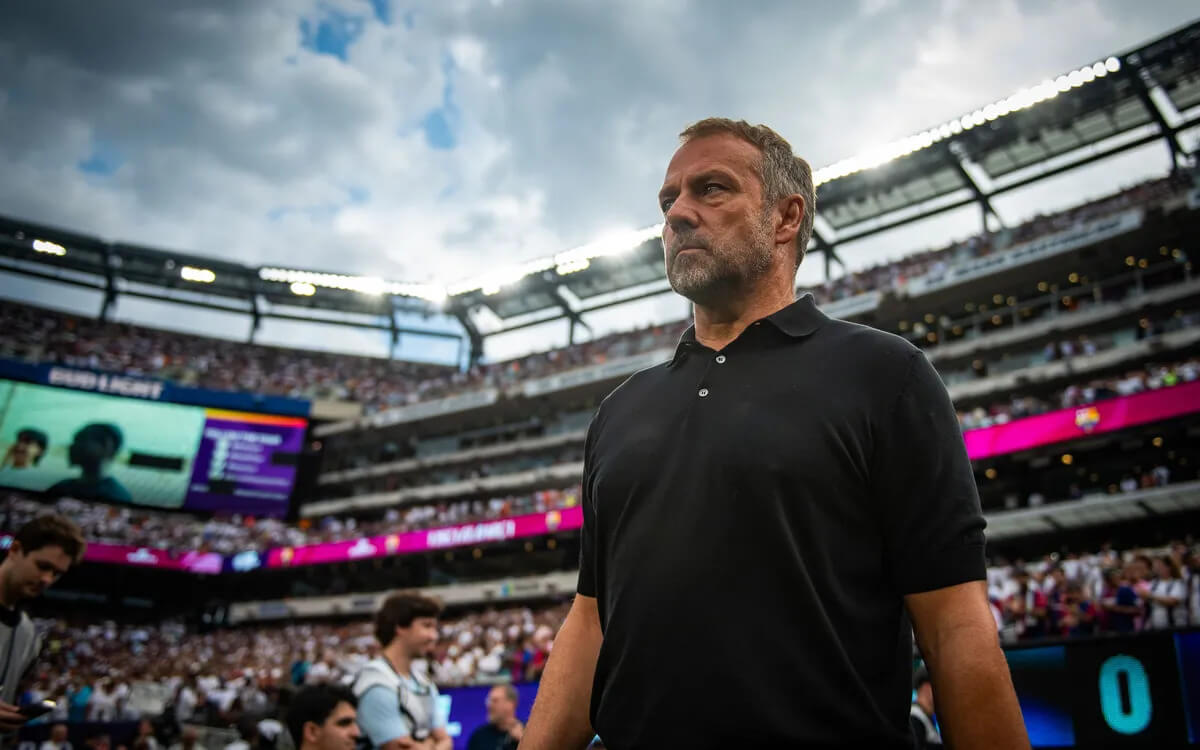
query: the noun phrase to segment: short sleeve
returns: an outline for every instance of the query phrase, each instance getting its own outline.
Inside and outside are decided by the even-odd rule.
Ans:
[[[910,352],[909,370],[898,395],[877,424],[872,469],[872,484],[880,512],[888,565],[895,587],[903,594],[930,591],[970,581],[986,579],[983,530],[985,525],[975,481],[953,405],[940,378],[923,353],[915,349]]]
[[[579,571],[577,593],[589,597],[596,597],[598,589],[595,539],[596,531],[594,484],[595,459],[594,452],[595,437],[598,430],[599,413],[589,426],[585,442],[583,476],[581,498],[583,521],[581,532]]]
[[[397,694],[385,687],[378,685],[367,690],[359,701],[357,708],[357,722],[374,747],[379,747],[392,740],[410,736],[411,729],[399,710]]]

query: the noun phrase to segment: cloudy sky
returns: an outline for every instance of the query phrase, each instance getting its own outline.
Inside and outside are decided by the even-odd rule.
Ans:
[[[125,1],[7,3],[0,32],[0,212],[121,240],[264,264],[370,273],[396,279],[454,281],[481,268],[567,250],[615,228],[637,228],[657,222],[655,193],[681,127],[715,113],[771,124],[816,166],[928,127],[1033,83],[1130,47],[1192,20],[1197,11],[1193,0],[1066,0],[1062,2],[931,0],[836,2],[715,2],[680,0],[511,0],[403,2],[399,0]],[[950,224],[847,254],[851,266],[936,244],[971,229]],[[685,306],[669,298],[596,316],[597,330],[636,326],[654,318],[679,318]],[[1107,185],[1082,179],[1066,201],[1113,190],[1143,171],[1165,171],[1166,157],[1155,152],[1126,161]],[[94,302],[3,277],[4,296],[29,295],[66,308]],[[561,327],[500,342],[488,352],[496,358],[561,340]],[[246,328],[188,313],[180,324],[240,337]],[[129,302],[118,309],[122,318],[170,320],[159,308]],[[270,332],[278,338],[330,346],[297,333],[281,325]],[[1005,219],[1020,220],[1019,200]]]

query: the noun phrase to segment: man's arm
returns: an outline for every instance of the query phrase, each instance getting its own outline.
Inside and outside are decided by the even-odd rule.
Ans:
[[[411,729],[399,711],[396,694],[383,686],[376,686],[367,690],[360,699],[357,709],[357,720],[360,727],[371,743],[382,750],[405,750],[422,747],[411,736]]]
[[[439,727],[433,729],[429,738],[433,750],[452,750],[453,744],[453,740],[444,728]]]
[[[935,709],[947,746],[961,748],[1030,748],[1029,741],[1009,671],[987,603],[986,584],[982,581],[973,581],[930,591],[905,595],[905,602],[916,632],[917,640],[930,672],[933,686]]]
[[[521,750],[570,750],[586,747],[594,736],[589,717],[592,684],[602,638],[596,598],[578,594],[557,637],[541,681],[530,717],[519,746]]]

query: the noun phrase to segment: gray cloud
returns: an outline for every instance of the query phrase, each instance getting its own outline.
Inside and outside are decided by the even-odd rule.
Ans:
[[[640,226],[657,220],[653,197],[679,130],[689,121],[715,113],[771,123],[818,165],[932,124],[1049,75],[1137,43],[1190,19],[1194,5],[1175,0],[1133,6],[1114,0],[1077,0],[1062,3],[869,0],[863,3],[611,2],[507,0],[484,3],[393,4],[390,26],[375,21],[367,2],[75,2],[9,4],[0,41],[0,211],[144,244],[157,244],[259,263],[276,263],[380,273],[415,279],[467,276],[486,263],[509,262],[578,245],[615,226]],[[300,21],[314,22],[332,9],[367,19],[345,62],[301,48]],[[457,148],[432,149],[419,126],[425,116],[443,105],[449,92]],[[118,166],[110,176],[85,174],[76,166],[100,149]]]

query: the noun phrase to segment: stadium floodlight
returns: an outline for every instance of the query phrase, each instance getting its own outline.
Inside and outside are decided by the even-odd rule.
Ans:
[[[1034,86],[1023,88],[1013,94],[929,130],[869,149],[814,171],[814,185],[818,186],[827,182],[878,166],[928,147],[942,140],[1053,98],[1074,88],[1078,88],[1120,70],[1121,64],[1118,58],[1110,57],[1105,60],[1082,67],[1051,79],[1046,79]]]
[[[290,291],[297,296],[313,296],[316,291],[316,287],[309,282],[292,282],[290,286]]]
[[[296,269],[265,267],[259,269],[258,275],[261,280],[289,284],[292,291],[303,296],[311,296],[296,291],[296,284],[309,285],[315,288],[322,288],[351,291],[373,296],[387,294],[420,298],[439,304],[445,299],[445,289],[441,285],[409,282],[388,281],[378,277],[323,273]]]
[[[63,256],[67,253],[65,247],[57,243],[40,239],[34,239],[32,242],[32,247],[36,252],[59,256]]]
[[[603,257],[615,256],[634,249],[647,241],[661,237],[662,224],[631,231],[624,229],[606,233],[591,243],[548,257],[539,258],[517,265],[499,269],[449,285],[444,289],[447,296],[457,296],[477,291],[487,296],[497,294],[501,289],[526,277],[552,269],[561,276],[576,273],[589,267],[592,260]]]
[[[213,283],[216,278],[216,274],[212,270],[184,265],[180,270],[180,275],[184,280],[199,283]]]

